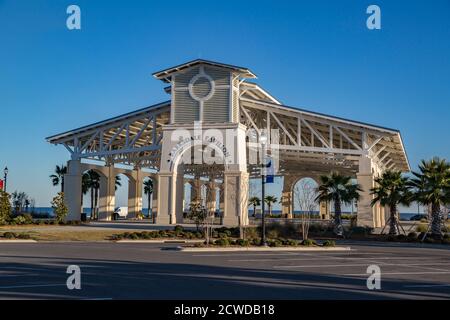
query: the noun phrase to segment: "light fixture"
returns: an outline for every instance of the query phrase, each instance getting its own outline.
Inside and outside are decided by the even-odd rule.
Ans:
[[[267,135],[265,133],[261,133],[260,135],[260,139],[259,139],[261,144],[264,145],[266,144],[268,139],[267,140]]]

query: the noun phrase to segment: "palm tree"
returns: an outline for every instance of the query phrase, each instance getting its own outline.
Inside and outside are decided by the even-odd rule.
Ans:
[[[250,198],[248,204],[249,206],[253,206],[253,217],[257,216],[256,215],[256,207],[260,205],[261,205],[261,199],[255,196]]]
[[[100,181],[100,175],[96,171],[91,169],[84,174],[82,178],[82,191],[85,191],[90,190],[90,197],[91,219],[95,219],[96,217],[96,211],[98,194],[98,190],[100,186],[99,179]],[[86,188],[88,189],[83,189]]]
[[[84,173],[82,176],[82,188],[81,203],[83,203],[83,195],[86,195],[90,188],[90,177],[88,173]]]
[[[115,179],[115,191],[117,191],[118,187],[122,186],[121,182],[121,178],[120,176],[116,176]]]
[[[59,166],[58,164],[55,169],[55,174],[50,175],[50,177],[52,180],[53,187],[58,185],[61,184],[61,192],[64,192],[64,175],[67,174],[67,167],[63,165]]]
[[[450,203],[450,163],[443,159],[436,157],[428,161],[423,160],[419,166],[420,172],[413,172],[414,177],[411,182],[411,186],[415,189],[414,200],[424,205],[431,205],[431,233],[434,238],[442,238],[441,225],[441,205],[446,205]]]
[[[397,171],[386,171],[379,177],[375,178],[376,186],[370,190],[372,195],[375,195],[370,205],[374,206],[378,203],[382,206],[388,206],[390,210],[389,227],[389,234],[396,235],[400,232],[398,221],[398,213],[397,208],[399,204],[408,206],[411,201],[411,195],[409,183],[409,179],[402,176],[401,172]]]
[[[318,194],[315,200],[317,202],[325,201],[329,202],[333,201],[334,205],[334,232],[338,235],[343,235],[343,230],[341,216],[342,209],[341,208],[342,204],[351,204],[355,200],[359,200],[360,196],[358,192],[362,190],[359,184],[352,183],[352,178],[349,176],[343,176],[336,172],[332,172],[329,176],[320,176],[320,184],[317,189]]]
[[[277,197],[273,196],[269,196],[271,195],[267,196],[266,196],[264,200],[267,205],[268,205],[269,211],[269,217],[271,216],[272,212],[272,204],[278,202],[278,201]]]
[[[151,209],[151,196],[153,192],[153,182],[151,179],[147,179],[149,180],[144,181],[144,193],[147,195],[148,199],[148,213],[149,217],[151,215],[153,223],[155,223],[155,218]]]

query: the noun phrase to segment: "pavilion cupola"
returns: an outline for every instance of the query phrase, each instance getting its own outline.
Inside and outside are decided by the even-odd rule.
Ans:
[[[171,97],[171,123],[176,124],[191,124],[195,121],[200,121],[206,123],[224,123],[228,122],[239,123],[239,86],[243,79],[256,77],[249,69],[241,67],[214,62],[206,60],[197,59],[193,61],[154,73],[155,78],[159,79],[171,85],[170,89]]]

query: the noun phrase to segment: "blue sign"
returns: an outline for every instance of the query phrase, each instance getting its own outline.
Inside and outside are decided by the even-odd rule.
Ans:
[[[266,172],[266,183],[274,183],[274,169],[272,165],[272,160],[270,160],[266,166],[267,167]]]

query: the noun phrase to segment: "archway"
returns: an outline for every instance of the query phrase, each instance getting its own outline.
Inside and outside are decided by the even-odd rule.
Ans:
[[[81,194],[81,206],[83,214],[86,220],[98,220],[99,216],[100,196],[102,190],[103,192],[104,184],[105,183],[101,183],[107,178],[102,172],[94,169],[90,169],[86,170],[82,173]]]
[[[114,216],[114,220],[127,219],[131,213],[129,209],[129,200],[130,200],[129,196],[130,180],[128,176],[122,173],[118,173],[120,174],[115,175],[114,179],[115,179],[114,185],[115,193],[114,191],[115,197]]]
[[[313,219],[320,218],[320,208],[318,202],[316,201],[318,184],[313,178],[307,177],[303,177],[296,182],[293,187],[293,209],[294,217],[307,217]]]
[[[156,197],[155,197],[157,185],[156,180],[148,176],[143,179],[142,184],[142,211],[143,217],[152,220],[150,221],[154,221],[156,213],[153,209],[155,203]]]

